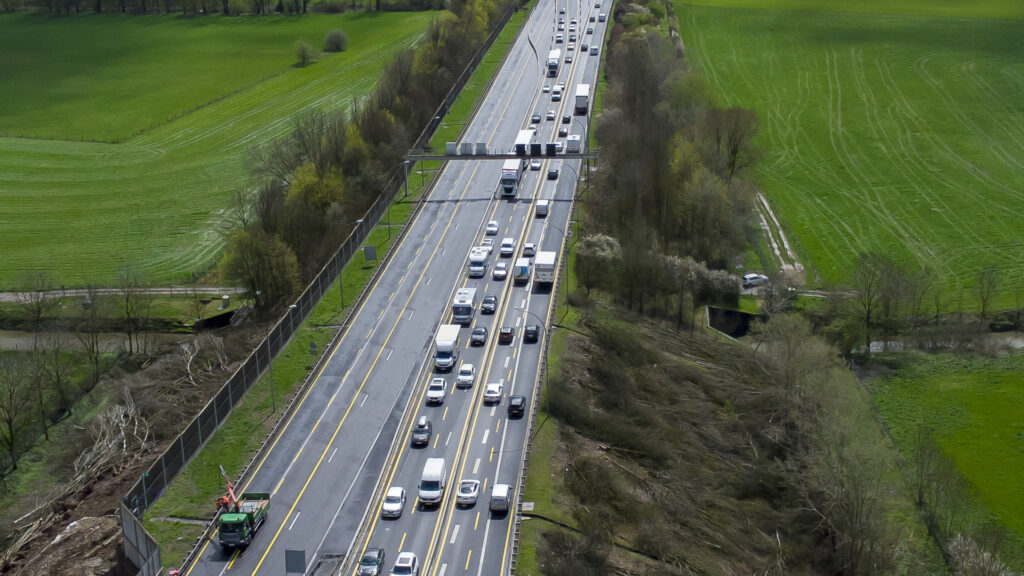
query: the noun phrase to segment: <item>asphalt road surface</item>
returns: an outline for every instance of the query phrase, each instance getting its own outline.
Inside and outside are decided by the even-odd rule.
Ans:
[[[539,171],[526,172],[514,201],[495,196],[502,160],[449,162],[402,242],[389,261],[290,420],[241,491],[268,491],[272,493],[269,519],[246,550],[221,550],[215,533],[185,574],[285,574],[285,550],[303,550],[310,571],[318,557],[347,554],[344,574],[354,573],[354,562],[368,545],[386,549],[388,571],[401,550],[417,554],[423,575],[504,574],[510,570],[512,529],[518,502],[517,489],[529,418],[508,420],[506,410],[509,395],[526,394],[531,412],[543,342],[523,343],[523,327],[532,324],[546,325],[553,306],[551,289],[493,279],[489,271],[501,260],[511,268],[515,258],[501,258],[495,246],[485,278],[469,279],[465,270],[469,249],[483,240],[485,223],[493,219],[500,224],[494,243],[507,236],[516,239],[516,258],[527,241],[544,250],[561,251],[571,239],[570,212],[581,161],[545,158]],[[603,39],[606,23],[588,23],[588,17],[606,9],[566,0],[539,0],[468,129],[464,141],[485,142],[493,150],[509,150],[518,131],[530,125],[530,115],[556,112],[556,120],[537,123],[538,142],[566,141],[556,137],[564,114],[571,114],[570,133],[583,134],[588,118],[572,113],[576,83],[596,84],[599,57],[573,51],[574,63],[561,65],[557,79],[546,77],[545,62],[549,49],[568,45],[553,43],[559,10],[565,9],[567,41],[570,18],[578,18],[577,45]],[[454,374],[436,374],[433,369],[433,339],[438,326],[450,322],[452,296],[460,286],[477,287],[478,301],[487,293],[499,297],[495,315],[476,313],[473,323],[491,329],[486,346],[469,347],[470,326],[461,330],[459,361],[477,366],[477,380],[471,389],[455,389]],[[440,507],[420,510],[415,496],[425,460],[431,456],[446,459],[448,484]],[[390,486],[404,486],[409,496],[404,514],[397,520],[379,520],[382,493]],[[455,509],[455,490],[461,478],[476,478],[482,486],[479,502],[472,508]],[[492,515],[488,510],[489,494],[495,482],[514,486],[510,514]],[[436,375],[448,379],[449,394],[443,405],[424,405],[425,384]],[[433,421],[433,436],[427,448],[410,447],[412,425],[423,414]],[[501,403],[485,406],[481,399],[487,382],[500,382],[504,388]],[[566,84],[564,100],[555,102],[540,88],[558,82]],[[533,204],[541,198],[553,201],[549,216],[536,219]],[[515,328],[513,343],[498,345],[497,333],[500,326]],[[558,180],[546,179],[549,166],[561,168]]]

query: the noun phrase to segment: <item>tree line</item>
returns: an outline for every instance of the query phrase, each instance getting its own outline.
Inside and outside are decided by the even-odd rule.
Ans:
[[[240,190],[222,228],[228,232],[227,248],[217,268],[228,283],[244,287],[258,310],[272,310],[289,302],[318,272],[367,209],[383,191],[389,180],[404,168],[403,155],[431,119],[451,87],[494,28],[503,24],[502,16],[511,4],[505,0],[454,0],[443,14],[431,22],[420,45],[400,52],[386,66],[375,90],[366,99],[354,103],[349,113],[315,111],[297,119],[293,130],[286,136],[252,153],[252,186]]]
[[[737,303],[740,281],[728,271],[751,237],[755,190],[742,176],[758,157],[753,143],[758,127],[758,117],[749,109],[717,107],[709,89],[697,75],[689,73],[684,58],[669,39],[647,26],[656,12],[647,11],[642,19],[618,12],[608,48],[604,109],[595,122],[602,160],[592,188],[582,191],[588,233],[577,247],[576,273],[587,294],[595,287],[609,291],[630,308],[644,314],[673,318],[681,325],[692,322],[697,309],[705,303]]]
[[[214,14],[233,15],[301,14],[313,11],[319,11],[335,13],[358,9],[377,10],[438,10],[444,7],[443,0],[388,0],[387,4],[380,0],[338,0],[320,0],[314,3],[309,0],[0,0],[0,11],[10,13],[27,8],[38,9],[57,15],[67,15],[83,13],[95,13],[150,14],[154,15],[177,13],[188,16],[196,16]]]

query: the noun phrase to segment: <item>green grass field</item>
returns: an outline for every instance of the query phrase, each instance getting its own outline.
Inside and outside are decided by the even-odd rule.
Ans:
[[[893,375],[880,379],[875,387],[874,398],[896,444],[908,458],[913,459],[918,425],[932,429],[945,454],[953,460],[976,492],[982,512],[994,515],[1001,524],[1014,532],[1004,554],[1020,566],[1024,565],[1024,502],[1024,410],[1024,354],[991,359],[949,355],[922,356],[900,363]]]
[[[690,64],[699,69],[726,103],[756,109],[762,122],[759,144],[764,154],[757,178],[798,247],[814,283],[842,282],[858,251],[875,250],[894,255],[910,264],[933,268],[947,290],[972,286],[981,267],[997,267],[1004,287],[1024,280],[1024,65],[1023,2],[928,2],[917,0],[829,2],[822,0],[708,0],[714,6],[675,3]],[[1012,296],[1004,292],[1003,305],[1012,305]]]
[[[216,226],[235,189],[247,185],[246,156],[254,146],[287,133],[293,117],[309,110],[345,107],[370,90],[392,53],[416,43],[434,13],[360,13],[356,14],[221,18],[91,16],[54,18],[18,14],[0,16],[0,110],[0,170],[0,262],[0,289],[10,287],[25,270],[47,270],[63,285],[110,281],[119,269],[131,265],[153,283],[188,281],[214,263],[223,239]],[[348,51],[329,55],[308,68],[294,68],[294,44],[301,36],[319,47],[327,30],[342,27],[351,39]],[[91,138],[121,143],[93,143]],[[43,138],[18,138],[19,133]]]

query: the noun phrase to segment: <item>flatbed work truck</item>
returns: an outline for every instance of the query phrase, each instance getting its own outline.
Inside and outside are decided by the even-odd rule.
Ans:
[[[218,518],[218,535],[220,545],[225,548],[247,547],[260,527],[264,524],[268,514],[270,505],[270,492],[243,492],[238,499],[234,493],[234,487],[223,468],[219,468],[227,483],[227,494],[217,500],[218,508],[225,508]]]

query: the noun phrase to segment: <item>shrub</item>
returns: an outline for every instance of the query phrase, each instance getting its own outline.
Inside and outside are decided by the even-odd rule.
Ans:
[[[299,66],[304,67],[316,61],[320,58],[320,52],[310,44],[304,40],[299,40],[296,44],[296,54]]]
[[[345,51],[348,47],[349,42],[346,33],[340,29],[333,29],[325,37],[323,50],[326,52],[336,52]]]

